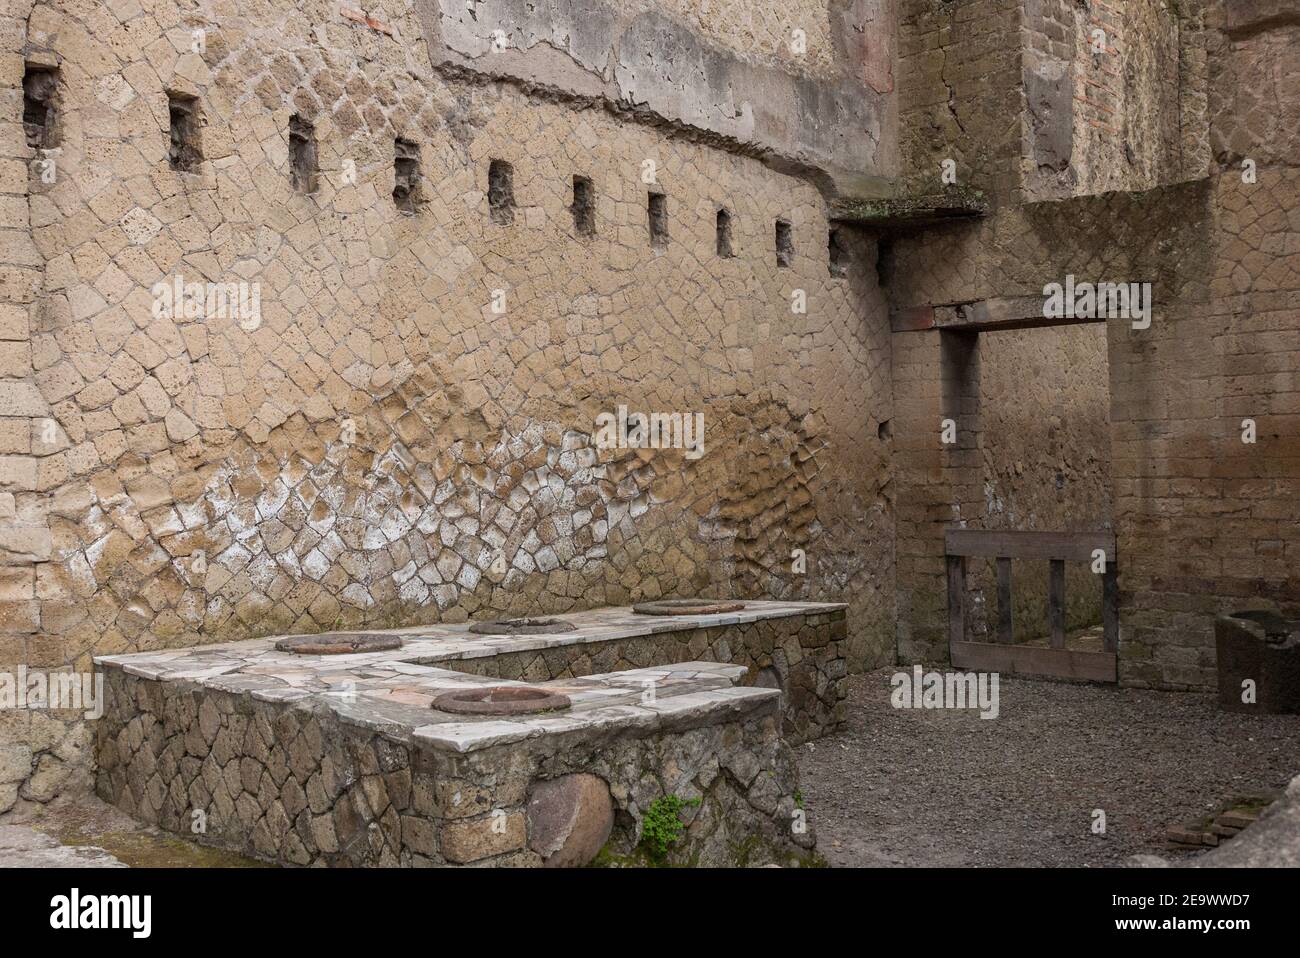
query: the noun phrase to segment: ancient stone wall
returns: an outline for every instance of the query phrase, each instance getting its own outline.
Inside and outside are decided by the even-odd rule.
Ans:
[[[1154,595],[1143,620],[1149,634],[1169,644],[1196,644],[1203,663],[1214,658],[1209,616],[1244,608],[1275,608],[1292,617],[1300,608],[1300,593],[1295,574],[1300,494],[1300,408],[1295,374],[1300,338],[1300,77],[1300,14],[1289,2],[1255,0],[1238,4],[1218,4],[1209,12],[1210,142],[1215,161],[1212,199],[1217,254],[1199,363],[1189,368],[1205,370],[1206,382],[1194,393],[1171,387],[1171,416],[1191,439],[1170,464],[1169,495],[1178,497],[1178,515],[1167,520],[1169,535],[1150,580]]]
[[[857,667],[893,659],[892,523],[886,422],[892,417],[884,301],[875,280],[875,242],[840,228],[850,266],[832,275],[824,196],[804,167],[625,104],[437,61],[424,43],[427,5],[380,4],[361,17],[327,2],[87,4],[65,0],[10,21],[6,35],[12,231],[6,285],[8,485],[13,501],[2,544],[9,558],[0,665],[89,669],[90,655],[276,633],[551,612],[693,593],[849,599],[848,657]],[[32,730],[29,712],[5,723],[2,807],[52,794],[83,742]],[[596,448],[598,416],[630,411],[704,416],[703,450]],[[53,175],[42,178],[42,151],[24,143],[22,74],[38,66],[53,74]],[[718,210],[729,212],[730,256],[718,253]],[[590,222],[576,216],[575,177],[585,178]],[[793,252],[777,261],[776,222],[787,224]],[[652,235],[650,205],[658,202],[666,235]],[[49,764],[40,789],[22,783]]]
[[[710,3],[699,0],[639,0],[617,3],[600,0],[538,3],[527,0],[415,0],[413,6],[435,66],[487,76],[506,76],[557,91],[618,104],[620,109],[690,126],[759,153],[777,164],[803,167],[832,189],[885,191],[897,165],[893,100],[894,0],[815,0]]]
[[[1176,4],[1160,0],[1028,0],[1024,3],[997,0],[902,0],[899,33],[901,178],[911,192],[932,193],[942,185],[942,163],[952,160],[956,184],[980,190],[1003,202],[1022,202],[1120,190],[1140,190],[1205,175],[1205,58],[1200,0]]]
[[[899,0],[899,148],[902,165],[900,176],[910,192],[933,193],[941,187],[944,161],[953,160],[957,183],[1002,196],[1013,196],[1020,187],[1021,172],[1023,93],[1019,28],[1021,20],[1021,0]]]
[[[1149,329],[1135,329],[1129,321],[1107,321],[1112,465],[1121,600],[1120,681],[1179,688],[1211,686],[1215,679],[1212,625],[1218,612],[1266,606],[1293,616],[1298,602],[1293,567],[1297,493],[1295,344],[1300,288],[1297,230],[1295,51],[1300,21],[1288,3],[1213,4],[1205,21],[1210,123],[1205,135],[1216,164],[1207,180],[1134,194],[1115,194],[1006,209],[982,224],[942,228],[893,244],[885,269],[891,299],[900,305],[1040,294],[1044,284],[1074,273],[1081,278],[1152,282],[1155,304]],[[901,487],[922,494],[899,510],[900,653],[942,655],[942,546],[935,536],[945,523],[986,519],[974,476],[984,411],[973,383],[983,358],[975,336],[933,331],[896,332],[893,364],[896,395],[921,399],[897,465]],[[960,417],[964,439],[950,450],[938,446],[930,422],[943,413]]]
[[[1140,190],[1205,175],[1204,138],[1183,133],[1204,129],[1205,76],[1199,2],[1170,3],[1165,0],[1090,0],[1084,4],[1065,0],[1036,0],[1026,5],[1023,31],[1027,111],[1026,118],[1025,196],[1032,199],[1095,194],[1115,190]]]
[[[50,450],[50,408],[35,380],[32,347],[33,319],[43,288],[44,255],[34,235],[40,220],[31,216],[30,190],[56,174],[61,152],[61,125],[55,116],[38,146],[29,145],[38,133],[23,124],[29,67],[53,66],[58,60],[47,49],[29,49],[26,22],[33,3],[14,2],[0,8],[0,70],[3,74],[5,114],[0,124],[0,565],[0,669],[7,674],[11,696],[21,666],[40,660],[41,633],[40,589],[53,552],[40,458]],[[89,785],[90,737],[82,713],[11,707],[0,710],[0,814],[18,803],[20,788],[28,801],[46,802],[62,788],[83,789]],[[33,87],[33,101],[50,92]]]
[[[747,59],[780,64],[788,70],[832,77],[839,70],[833,23],[836,15],[847,12],[843,8],[864,5],[848,3],[833,3],[826,0],[748,0],[651,0],[654,5],[688,23],[713,45],[732,51]],[[796,43],[795,31],[802,31],[803,44]]]
[[[1129,529],[1130,576],[1121,588],[1132,593],[1126,636],[1135,642],[1128,673],[1143,681],[1207,685],[1214,683],[1213,617],[1220,612],[1268,606],[1292,615],[1300,608],[1294,572],[1296,516],[1300,475],[1294,375],[1300,308],[1300,177],[1297,173],[1297,49],[1300,21],[1292,4],[1265,1],[1214,4],[1208,13],[1209,139],[1215,170],[1207,186],[1207,221],[1214,257],[1206,269],[1209,285],[1204,308],[1193,299],[1161,333],[1150,355],[1134,365],[1125,394],[1138,403],[1129,408],[1147,422],[1133,422],[1115,446],[1117,510]]]
[[[847,600],[850,667],[943,656],[943,527],[1031,515],[1046,524],[1106,511],[1100,436],[1073,432],[1099,405],[1100,336],[1080,331],[1058,334],[1084,376],[1068,394],[1066,438],[996,408],[999,385],[1036,356],[968,332],[890,331],[887,309],[1030,295],[1064,276],[1155,284],[1153,327],[1106,326],[1113,515],[1120,543],[1123,680],[1173,686],[1206,685],[1213,665],[1208,626],[1215,610],[1261,600],[1293,608],[1294,441],[1297,21],[1289,0],[1102,3],[996,0],[881,0],[748,4],[733,22],[692,0],[613,5],[385,0],[365,8],[295,0],[8,3],[0,17],[0,65],[6,80],[0,155],[0,668],[88,669],[91,655],[268,634],[555,612],[689,593]],[[50,711],[0,714],[0,809],[45,800],[85,767],[85,728]],[[826,198],[837,190],[934,192],[949,158],[961,184],[993,194],[994,216],[884,238],[828,221]],[[621,410],[703,420],[703,443],[656,449],[607,448],[597,423]],[[1050,497],[1060,462],[1075,463],[1083,506]],[[962,424],[955,446],[939,446],[936,423],[951,416]],[[1085,44],[1099,26],[1113,52],[1094,57]],[[1001,447],[1039,464],[1014,476]]]

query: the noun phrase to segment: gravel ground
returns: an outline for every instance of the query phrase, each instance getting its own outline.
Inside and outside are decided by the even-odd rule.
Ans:
[[[1156,854],[1177,861],[1190,856],[1166,848],[1163,829],[1197,819],[1235,795],[1281,789],[1300,768],[1300,716],[1245,716],[1217,711],[1213,696],[1001,678],[999,718],[984,721],[976,711],[894,709],[890,703],[892,667],[850,679],[848,722],[839,733],[798,748],[803,801],[818,834],[818,849],[833,866],[1095,866],[1120,864],[1132,854]],[[1094,808],[1106,814],[1106,834],[1091,833]]]

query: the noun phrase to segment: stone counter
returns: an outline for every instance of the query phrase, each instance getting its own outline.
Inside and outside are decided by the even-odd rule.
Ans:
[[[612,608],[567,617],[579,628],[558,635],[482,636],[454,626],[400,631],[400,649],[328,656],[278,652],[272,639],[166,652],[104,657],[107,708],[96,729],[98,794],[141,820],[210,843],[283,864],[356,866],[585,864],[600,852],[602,861],[644,861],[643,822],[663,801],[675,802],[684,833],[662,858],[679,864],[799,863],[810,859],[815,840],[797,805],[797,772],[782,727],[807,737],[833,728],[843,710],[843,607],[816,604],[748,603],[743,611],[719,616],[647,617]],[[568,697],[568,709],[533,715],[465,716],[430,707],[444,691],[524,684]]]
[[[572,632],[538,635],[479,635],[469,631],[471,623],[348,633],[400,637],[400,649],[346,656],[302,656],[276,650],[276,637],[166,651],[99,657],[98,664],[156,680],[195,680],[229,690],[325,691],[348,680],[352,670],[387,663],[440,666],[461,673],[533,683],[696,660],[743,665],[747,669],[741,684],[778,688],[783,692],[784,736],[795,745],[833,731],[842,721],[847,686],[845,605],[836,603],[746,601],[741,611],[713,615],[653,616],[635,614],[630,607],[612,607],[568,614],[563,619],[577,627]]]

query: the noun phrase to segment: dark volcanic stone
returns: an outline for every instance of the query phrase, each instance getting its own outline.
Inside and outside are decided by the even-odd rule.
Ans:
[[[542,689],[519,686],[493,686],[458,690],[442,693],[433,700],[430,706],[436,710],[460,714],[505,715],[534,713],[568,708],[571,703],[567,696]]]
[[[303,635],[286,637],[276,642],[276,649],[280,651],[316,655],[349,654],[390,650],[399,648],[403,644],[399,636],[350,633],[327,633],[318,635]]]
[[[1255,610],[1219,615],[1215,624],[1219,685],[1219,706],[1227,711],[1300,714],[1300,622],[1285,619],[1270,610]],[[1255,702],[1243,702],[1243,683],[1246,679],[1255,682]]]
[[[470,627],[469,631],[478,634],[501,635],[536,634],[553,634],[575,631],[577,627],[571,623],[561,619],[549,618],[519,618],[506,620],[498,620],[476,623]]]
[[[738,611],[744,609],[744,603],[732,600],[710,599],[670,599],[637,604],[633,606],[633,612],[648,615],[671,616],[717,614]]]

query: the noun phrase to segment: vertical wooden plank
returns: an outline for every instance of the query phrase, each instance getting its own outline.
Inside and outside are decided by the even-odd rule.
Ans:
[[[1103,651],[1117,652],[1119,632],[1119,600],[1116,563],[1107,562],[1103,573],[1102,594]]]
[[[998,614],[998,622],[997,637],[999,643],[1013,643],[1011,558],[1007,557],[997,557],[996,562]]]
[[[1050,645],[1054,648],[1065,648],[1065,560],[1054,559],[1050,561],[1049,592]]]
[[[966,588],[966,559],[962,556],[947,556],[948,616],[948,624],[950,651],[953,643],[961,643],[964,639]]]

